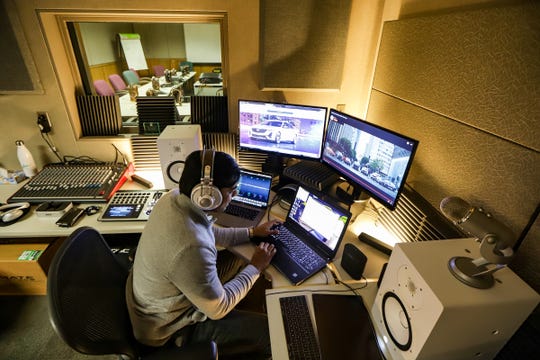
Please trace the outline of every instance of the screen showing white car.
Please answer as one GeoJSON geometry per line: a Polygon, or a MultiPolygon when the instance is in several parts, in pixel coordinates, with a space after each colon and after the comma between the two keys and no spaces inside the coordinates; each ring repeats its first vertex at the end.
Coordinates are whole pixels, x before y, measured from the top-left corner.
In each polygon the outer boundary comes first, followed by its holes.
{"type": "Polygon", "coordinates": [[[291,157],[314,159],[320,159],[322,152],[323,139],[325,131],[327,108],[323,107],[303,105],[245,100],[239,100],[239,135],[241,148],[285,155],[291,157]]]}

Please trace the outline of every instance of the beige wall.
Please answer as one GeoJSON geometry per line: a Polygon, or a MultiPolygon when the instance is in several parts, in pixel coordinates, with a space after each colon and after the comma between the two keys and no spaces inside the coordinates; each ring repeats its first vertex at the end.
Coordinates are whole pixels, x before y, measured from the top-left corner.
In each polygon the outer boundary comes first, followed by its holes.
{"type": "MultiPolygon", "coordinates": [[[[344,76],[341,89],[337,91],[260,91],[258,75],[259,37],[259,10],[258,1],[233,0],[227,1],[214,0],[182,1],[157,0],[152,2],[152,9],[177,11],[188,10],[223,12],[227,13],[228,49],[228,90],[230,109],[230,129],[237,129],[236,103],[238,98],[286,101],[293,103],[313,104],[334,107],[338,104],[346,104],[346,112],[363,117],[366,113],[384,0],[354,1],[352,11],[345,58],[344,76]]],[[[15,5],[44,90],[43,94],[29,95],[0,95],[0,131],[3,135],[0,141],[0,162],[5,168],[19,168],[15,153],[14,141],[18,139],[24,140],[40,166],[48,162],[57,160],[47,148],[36,125],[36,111],[45,111],[49,113],[53,127],[51,138],[62,155],[86,155],[109,161],[114,158],[114,148],[108,145],[112,139],[78,139],[77,119],[71,119],[68,110],[71,100],[74,84],[61,91],[58,78],[67,79],[71,77],[69,66],[64,60],[53,64],[48,48],[57,49],[63,46],[59,36],[45,38],[38,17],[38,12],[53,9],[109,9],[144,10],[148,8],[148,2],[144,0],[91,1],[84,4],[67,0],[43,0],[39,1],[12,1],[15,5]]],[[[112,141],[122,150],[129,153],[128,139],[117,138],[112,141]]]]}

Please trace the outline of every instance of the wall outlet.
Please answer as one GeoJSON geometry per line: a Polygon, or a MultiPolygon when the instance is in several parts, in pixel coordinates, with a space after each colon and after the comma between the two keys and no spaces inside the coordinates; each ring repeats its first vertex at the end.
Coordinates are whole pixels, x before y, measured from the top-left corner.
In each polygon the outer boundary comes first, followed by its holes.
{"type": "Polygon", "coordinates": [[[48,133],[51,131],[52,127],[49,117],[47,112],[37,112],[37,123],[42,133],[48,133]]]}

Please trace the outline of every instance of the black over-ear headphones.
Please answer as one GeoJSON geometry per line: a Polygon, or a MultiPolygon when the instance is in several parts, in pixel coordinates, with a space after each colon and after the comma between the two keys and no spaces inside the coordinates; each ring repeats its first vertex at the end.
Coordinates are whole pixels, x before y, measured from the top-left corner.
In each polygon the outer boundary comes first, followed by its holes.
{"type": "Polygon", "coordinates": [[[213,185],[213,170],[215,151],[214,149],[207,150],[203,149],[201,152],[202,167],[201,172],[201,182],[192,189],[191,196],[192,202],[198,207],[203,210],[213,210],[219,207],[223,200],[221,192],[217,187],[213,185]]]}
{"type": "Polygon", "coordinates": [[[0,206],[0,226],[6,226],[14,223],[23,216],[30,210],[30,203],[26,202],[19,203],[7,204],[0,206]]]}

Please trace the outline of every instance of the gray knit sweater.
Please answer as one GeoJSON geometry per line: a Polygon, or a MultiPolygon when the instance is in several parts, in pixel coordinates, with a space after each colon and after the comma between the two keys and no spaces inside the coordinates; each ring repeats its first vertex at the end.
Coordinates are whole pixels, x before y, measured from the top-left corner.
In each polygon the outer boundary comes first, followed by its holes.
{"type": "Polygon", "coordinates": [[[259,271],[252,265],[247,266],[235,277],[223,285],[219,279],[216,267],[217,252],[216,245],[226,247],[249,241],[247,228],[225,228],[215,227],[204,212],[193,205],[188,197],[173,189],[160,199],[154,208],[140,238],[132,271],[129,276],[126,287],[127,305],[135,336],[141,343],[153,346],[163,345],[176,331],[190,324],[210,319],[220,319],[230,312],[247,293],[259,276],[259,271]]]}

